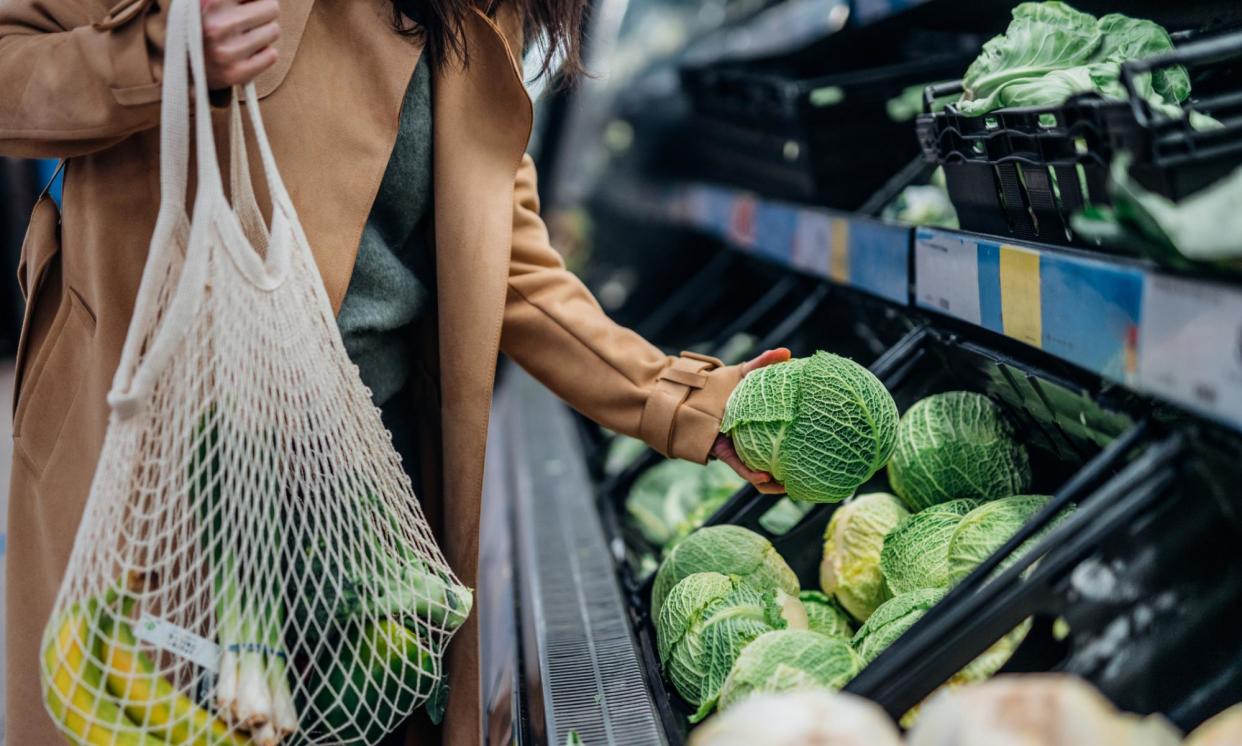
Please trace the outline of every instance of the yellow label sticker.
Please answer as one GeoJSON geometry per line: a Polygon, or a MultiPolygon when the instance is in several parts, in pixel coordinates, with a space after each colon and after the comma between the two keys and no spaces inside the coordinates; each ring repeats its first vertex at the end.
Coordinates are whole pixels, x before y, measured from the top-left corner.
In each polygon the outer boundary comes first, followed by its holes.
{"type": "Polygon", "coordinates": [[[831,239],[831,247],[829,273],[830,279],[839,284],[847,285],[850,279],[849,242],[849,224],[846,219],[834,218],[832,222],[831,239]]]}
{"type": "Polygon", "coordinates": [[[1003,244],[1000,248],[999,267],[1003,330],[1006,335],[1039,348],[1042,342],[1042,323],[1040,283],[1040,257],[1038,252],[1003,244]]]}

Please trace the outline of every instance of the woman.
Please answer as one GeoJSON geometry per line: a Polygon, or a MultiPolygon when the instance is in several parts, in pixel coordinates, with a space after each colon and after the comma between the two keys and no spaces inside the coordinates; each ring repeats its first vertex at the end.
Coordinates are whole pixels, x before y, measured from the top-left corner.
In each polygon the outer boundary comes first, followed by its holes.
{"type": "MultiPolygon", "coordinates": [[[[298,209],[349,350],[396,436],[450,563],[465,582],[475,585],[485,435],[497,353],[503,351],[577,408],[610,428],[641,437],[664,454],[701,461],[715,454],[766,491],[780,491],[769,475],[746,470],[718,429],[725,399],[745,371],[788,358],[787,350],[772,351],[739,368],[694,354],[670,359],[636,335],[611,323],[584,287],[564,269],[539,216],[534,173],[525,151],[532,114],[515,55],[525,32],[543,34],[576,71],[581,0],[506,0],[497,7],[477,8],[468,0],[265,0],[203,0],[208,79],[218,103],[231,85],[255,80],[279,166],[298,209]]],[[[70,551],[108,419],[105,398],[126,332],[158,204],[158,117],[166,0],[125,0],[109,9],[105,0],[6,0],[0,7],[0,154],[68,159],[61,215],[52,201],[41,199],[31,219],[19,274],[28,302],[18,363],[8,554],[8,742],[28,746],[62,743],[42,709],[37,681],[38,643],[70,551]]],[[[479,732],[476,630],[468,623],[449,651],[452,686],[444,737],[453,744],[475,743],[479,732]]],[[[216,110],[218,133],[227,109],[216,110]]]]}

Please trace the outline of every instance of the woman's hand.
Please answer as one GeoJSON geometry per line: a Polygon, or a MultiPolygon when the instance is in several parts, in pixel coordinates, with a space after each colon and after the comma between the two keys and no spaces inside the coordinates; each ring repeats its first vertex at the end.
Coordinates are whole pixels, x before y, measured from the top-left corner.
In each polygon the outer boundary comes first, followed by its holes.
{"type": "Polygon", "coordinates": [[[278,0],[201,0],[207,77],[210,90],[218,90],[248,83],[277,61],[277,50],[273,45],[280,36],[278,0]]]}
{"type": "MultiPolygon", "coordinates": [[[[771,474],[750,469],[740,459],[729,436],[722,434],[717,437],[709,455],[727,464],[762,494],[781,494],[785,492],[783,485],[776,481],[771,474]]],[[[769,365],[788,361],[791,357],[791,353],[786,347],[766,351],[742,366],[743,377],[757,369],[769,365]]]]}

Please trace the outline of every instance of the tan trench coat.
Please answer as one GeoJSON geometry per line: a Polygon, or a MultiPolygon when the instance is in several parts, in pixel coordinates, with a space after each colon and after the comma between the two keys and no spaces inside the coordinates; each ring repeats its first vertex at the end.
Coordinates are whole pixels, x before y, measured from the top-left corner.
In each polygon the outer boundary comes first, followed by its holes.
{"type": "MultiPolygon", "coordinates": [[[[20,280],[29,300],[18,360],[7,567],[7,742],[19,746],[62,744],[42,707],[37,678],[38,642],[70,551],[108,419],[105,401],[130,316],[158,203],[157,153],[164,0],[126,0],[109,9],[107,0],[3,0],[0,4],[0,155],[68,158],[63,215],[45,198],[35,210],[23,250],[20,280]]],[[[664,453],[704,462],[717,431],[724,402],[741,373],[698,357],[669,358],[636,335],[610,322],[582,284],[564,268],[540,217],[533,166],[525,153],[532,111],[513,52],[520,43],[517,25],[505,13],[494,19],[479,13],[466,23],[469,65],[449,65],[434,77],[434,183],[438,308],[424,330],[422,396],[439,398],[439,454],[424,464],[434,475],[422,497],[456,573],[473,586],[477,576],[479,512],[486,430],[498,351],[503,351],[578,409],[610,428],[641,437],[664,453]]],[[[420,51],[417,44],[391,31],[389,0],[283,0],[279,63],[258,79],[266,123],[280,167],[303,222],[330,297],[338,306],[349,281],[363,226],[393,148],[402,98],[420,51]]],[[[475,744],[480,732],[477,629],[470,622],[449,650],[453,684],[445,730],[446,743],[475,744]]]]}

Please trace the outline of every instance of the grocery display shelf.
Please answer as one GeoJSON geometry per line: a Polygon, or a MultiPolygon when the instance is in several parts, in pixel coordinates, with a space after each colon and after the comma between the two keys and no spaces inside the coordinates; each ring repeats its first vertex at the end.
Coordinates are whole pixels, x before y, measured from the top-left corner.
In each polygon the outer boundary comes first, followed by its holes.
{"type": "Polygon", "coordinates": [[[1202,279],[1165,274],[1149,263],[1116,256],[950,230],[899,225],[856,214],[762,198],[749,192],[706,183],[616,190],[614,201],[632,214],[659,217],[715,237],[738,250],[904,306],[911,306],[1012,338],[1132,390],[1162,399],[1242,432],[1242,287],[1202,279]]]}

